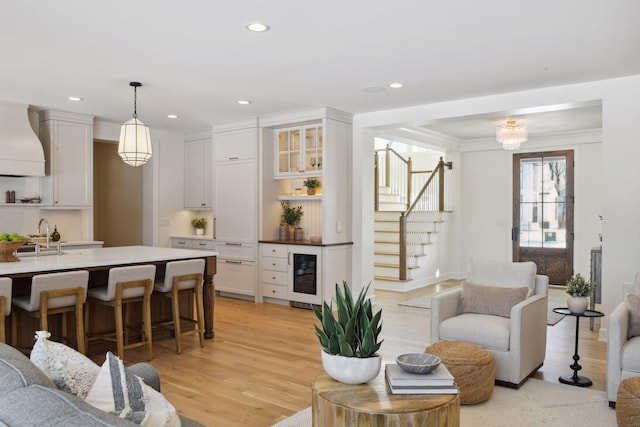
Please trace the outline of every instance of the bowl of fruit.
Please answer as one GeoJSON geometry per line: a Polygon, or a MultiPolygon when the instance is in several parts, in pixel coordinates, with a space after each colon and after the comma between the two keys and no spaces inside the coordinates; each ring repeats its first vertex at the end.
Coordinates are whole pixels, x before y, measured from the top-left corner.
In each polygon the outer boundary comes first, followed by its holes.
{"type": "Polygon", "coordinates": [[[10,262],[21,261],[15,254],[16,250],[22,246],[28,241],[26,237],[16,233],[0,233],[0,262],[10,262]]]}

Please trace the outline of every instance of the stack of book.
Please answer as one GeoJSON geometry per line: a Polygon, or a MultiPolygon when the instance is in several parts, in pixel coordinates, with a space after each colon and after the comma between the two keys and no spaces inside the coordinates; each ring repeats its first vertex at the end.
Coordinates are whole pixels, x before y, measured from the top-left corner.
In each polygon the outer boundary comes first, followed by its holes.
{"type": "Polygon", "coordinates": [[[434,371],[426,374],[417,374],[406,372],[396,364],[385,364],[385,375],[388,386],[392,394],[458,394],[458,387],[455,385],[454,378],[442,362],[434,371]]]}

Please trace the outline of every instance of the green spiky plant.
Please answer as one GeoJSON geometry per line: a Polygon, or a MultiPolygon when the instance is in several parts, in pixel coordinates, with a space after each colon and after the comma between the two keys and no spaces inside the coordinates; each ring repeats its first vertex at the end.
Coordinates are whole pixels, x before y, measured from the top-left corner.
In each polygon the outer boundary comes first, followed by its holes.
{"type": "Polygon", "coordinates": [[[314,325],[316,335],[324,351],[330,354],[351,357],[367,358],[375,356],[383,341],[378,342],[378,337],[382,328],[381,317],[382,309],[373,315],[371,300],[366,298],[369,285],[361,291],[355,303],[347,282],[343,281],[343,289],[336,283],[336,290],[337,320],[334,315],[332,306],[324,302],[322,311],[312,305],[313,311],[320,322],[322,328],[314,325]]]}

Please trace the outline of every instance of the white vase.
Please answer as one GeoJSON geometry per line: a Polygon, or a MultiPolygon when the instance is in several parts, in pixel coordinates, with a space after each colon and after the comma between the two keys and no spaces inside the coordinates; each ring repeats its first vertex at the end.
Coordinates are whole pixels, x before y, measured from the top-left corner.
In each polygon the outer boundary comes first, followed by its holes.
{"type": "Polygon", "coordinates": [[[570,311],[575,314],[581,314],[585,312],[588,306],[588,301],[587,297],[579,297],[569,296],[567,299],[567,305],[570,311]]]}
{"type": "Polygon", "coordinates": [[[198,235],[204,235],[204,229],[202,228],[196,228],[195,230],[195,234],[198,235]]]}
{"type": "Polygon", "coordinates": [[[377,356],[366,358],[348,357],[337,355],[331,355],[323,350],[321,350],[321,356],[324,369],[331,378],[345,384],[361,384],[369,382],[376,377],[379,373],[381,365],[381,357],[377,356]]]}

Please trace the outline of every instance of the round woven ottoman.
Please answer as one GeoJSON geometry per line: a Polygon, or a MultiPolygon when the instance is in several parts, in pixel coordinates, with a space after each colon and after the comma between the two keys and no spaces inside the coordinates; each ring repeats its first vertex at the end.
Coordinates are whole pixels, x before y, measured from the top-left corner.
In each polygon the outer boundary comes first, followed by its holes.
{"type": "Polygon", "coordinates": [[[640,426],[640,377],[632,377],[624,380],[620,383],[617,394],[616,411],[616,417],[618,426],[640,426]]]}
{"type": "Polygon", "coordinates": [[[438,356],[453,376],[459,390],[461,404],[474,404],[488,400],[492,393],[495,380],[495,361],[493,356],[490,352],[479,346],[461,341],[439,341],[427,347],[425,352],[438,356]]]}

